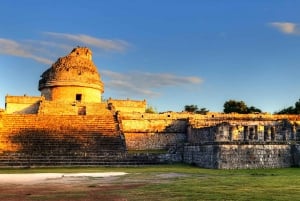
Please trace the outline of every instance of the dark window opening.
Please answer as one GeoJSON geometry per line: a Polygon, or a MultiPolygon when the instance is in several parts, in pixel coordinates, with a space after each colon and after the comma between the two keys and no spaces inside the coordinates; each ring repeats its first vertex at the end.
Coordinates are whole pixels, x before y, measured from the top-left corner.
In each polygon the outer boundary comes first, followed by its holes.
{"type": "Polygon", "coordinates": [[[82,94],[76,94],[76,101],[77,101],[81,102],[82,98],[82,94]]]}

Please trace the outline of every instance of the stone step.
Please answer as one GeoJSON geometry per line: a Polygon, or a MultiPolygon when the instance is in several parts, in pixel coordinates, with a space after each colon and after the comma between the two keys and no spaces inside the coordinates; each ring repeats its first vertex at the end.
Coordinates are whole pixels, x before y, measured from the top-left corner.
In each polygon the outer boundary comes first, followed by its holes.
{"type": "MultiPolygon", "coordinates": [[[[18,150],[24,153],[46,153],[49,155],[62,153],[66,156],[69,154],[77,153],[102,154],[106,153],[111,154],[125,151],[125,143],[123,138],[121,137],[117,120],[111,111],[106,111],[98,115],[78,116],[74,115],[4,115],[0,117],[0,121],[2,128],[0,129],[1,143],[7,145],[0,151],[11,150],[18,150]]],[[[0,161],[10,161],[12,158],[0,156],[0,161]]],[[[13,159],[20,160],[16,154],[13,159]]]]}
{"type": "Polygon", "coordinates": [[[67,165],[76,166],[102,166],[109,165],[113,166],[136,165],[141,165],[160,164],[161,162],[155,159],[148,159],[143,156],[139,157],[134,155],[134,157],[126,155],[114,155],[109,156],[100,156],[87,158],[83,157],[56,157],[52,156],[52,158],[34,157],[29,159],[25,157],[21,158],[7,159],[0,159],[0,167],[13,166],[19,167],[24,166],[69,166],[67,165]]]}

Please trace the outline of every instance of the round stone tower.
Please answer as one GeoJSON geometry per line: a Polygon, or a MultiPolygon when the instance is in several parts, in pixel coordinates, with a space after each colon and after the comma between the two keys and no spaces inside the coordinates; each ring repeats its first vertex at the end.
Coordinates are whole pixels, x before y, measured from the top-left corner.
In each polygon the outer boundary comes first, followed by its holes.
{"type": "Polygon", "coordinates": [[[39,90],[41,91],[41,95],[45,97],[46,100],[54,101],[67,102],[71,102],[78,101],[76,102],[96,103],[94,102],[101,103],[101,96],[104,91],[104,87],[97,69],[92,60],[92,52],[89,48],[83,47],[77,47],[72,50],[70,54],[64,57],[59,58],[54,64],[41,75],[41,79],[39,81],[39,90]]]}

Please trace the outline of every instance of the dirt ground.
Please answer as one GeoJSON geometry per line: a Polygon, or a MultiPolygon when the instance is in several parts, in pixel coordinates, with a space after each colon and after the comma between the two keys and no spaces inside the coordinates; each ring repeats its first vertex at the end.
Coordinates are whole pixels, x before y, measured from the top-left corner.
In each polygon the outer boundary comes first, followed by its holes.
{"type": "Polygon", "coordinates": [[[0,174],[0,200],[12,201],[43,200],[51,200],[60,201],[64,200],[89,201],[103,200],[108,201],[124,201],[128,199],[118,194],[118,191],[122,190],[138,188],[149,183],[166,182],[173,178],[184,176],[176,173],[171,173],[151,175],[146,175],[120,173],[103,175],[97,175],[83,174],[79,175],[57,174],[50,174],[41,176],[36,174],[11,175],[5,176],[0,174]]]}

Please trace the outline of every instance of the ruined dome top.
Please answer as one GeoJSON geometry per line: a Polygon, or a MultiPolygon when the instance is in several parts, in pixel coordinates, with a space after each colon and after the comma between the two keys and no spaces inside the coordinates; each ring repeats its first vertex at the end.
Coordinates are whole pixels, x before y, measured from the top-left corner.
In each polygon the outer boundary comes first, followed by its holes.
{"type": "Polygon", "coordinates": [[[52,64],[52,66],[43,73],[39,82],[39,90],[50,87],[61,86],[77,86],[93,88],[99,89],[103,94],[103,84],[97,69],[92,60],[92,52],[89,48],[85,47],[75,47],[67,56],[59,58],[56,62],[52,64]]]}

